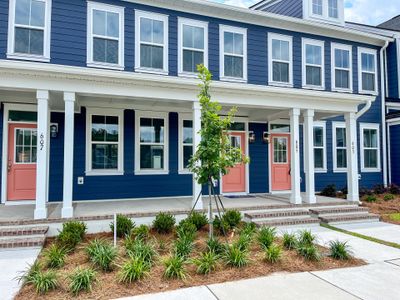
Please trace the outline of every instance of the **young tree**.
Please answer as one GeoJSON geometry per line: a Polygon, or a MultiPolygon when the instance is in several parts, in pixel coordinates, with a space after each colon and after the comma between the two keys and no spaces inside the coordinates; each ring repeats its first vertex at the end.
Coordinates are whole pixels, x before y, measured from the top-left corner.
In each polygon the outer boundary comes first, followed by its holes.
{"type": "Polygon", "coordinates": [[[213,180],[218,180],[222,176],[228,174],[229,170],[237,164],[249,163],[249,158],[244,155],[240,149],[232,146],[229,137],[228,132],[235,114],[237,110],[236,107],[231,108],[227,115],[223,117],[220,114],[222,107],[218,102],[211,100],[210,87],[212,75],[206,67],[202,65],[198,65],[199,78],[201,82],[199,86],[201,90],[198,97],[201,107],[201,128],[200,132],[201,140],[196,150],[189,163],[189,169],[194,175],[198,183],[202,185],[208,185],[209,203],[210,235],[212,237],[212,188],[213,180]]]}

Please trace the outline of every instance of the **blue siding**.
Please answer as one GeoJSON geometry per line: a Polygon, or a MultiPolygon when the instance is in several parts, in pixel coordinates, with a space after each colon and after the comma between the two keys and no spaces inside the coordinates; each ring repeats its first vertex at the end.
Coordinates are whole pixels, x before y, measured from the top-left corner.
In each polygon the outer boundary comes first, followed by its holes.
{"type": "Polygon", "coordinates": [[[391,156],[391,177],[392,183],[394,183],[398,185],[400,185],[400,150],[399,152],[400,146],[400,125],[393,125],[395,126],[390,126],[390,134],[391,156]]]}
{"type": "Polygon", "coordinates": [[[268,161],[269,157],[268,152],[268,144],[264,143],[262,139],[264,132],[268,131],[268,125],[260,123],[249,123],[249,130],[254,132],[256,137],[256,141],[249,145],[249,155],[250,159],[249,170],[249,185],[250,193],[264,193],[268,192],[269,173],[268,170],[268,161]]]}
{"type": "Polygon", "coordinates": [[[7,46],[8,24],[8,17],[9,5],[9,1],[0,1],[0,59],[4,59],[6,58],[7,46]]]}
{"type": "Polygon", "coordinates": [[[397,47],[400,47],[400,45],[396,45],[396,43],[390,43],[390,44],[387,49],[387,61],[388,91],[388,95],[386,95],[390,98],[400,98],[399,91],[399,78],[398,61],[397,52],[397,47]]]}
{"type": "Polygon", "coordinates": [[[277,14],[293,17],[299,18],[303,18],[303,0],[283,0],[273,5],[266,8],[260,8],[260,10],[277,14]]]}
{"type": "Polygon", "coordinates": [[[52,112],[51,115],[51,123],[57,123],[59,127],[57,128],[59,129],[58,134],[56,138],[50,138],[50,157],[49,178],[52,180],[49,180],[49,201],[62,201],[63,189],[63,173],[64,153],[63,149],[64,145],[64,114],[52,112]]]}

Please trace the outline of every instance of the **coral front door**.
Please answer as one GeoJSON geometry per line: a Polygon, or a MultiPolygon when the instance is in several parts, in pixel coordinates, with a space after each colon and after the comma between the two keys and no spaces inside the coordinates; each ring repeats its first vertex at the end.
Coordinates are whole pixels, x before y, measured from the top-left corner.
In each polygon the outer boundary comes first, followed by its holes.
{"type": "MultiPolygon", "coordinates": [[[[237,164],[237,165],[229,169],[229,173],[222,177],[222,189],[223,193],[242,193],[246,192],[246,171],[245,164],[237,164]]],[[[245,154],[245,132],[233,132],[229,134],[230,141],[232,146],[236,147],[241,149],[243,154],[245,154]]]]}
{"type": "Polygon", "coordinates": [[[37,138],[37,128],[36,124],[9,124],[9,139],[8,150],[7,173],[7,200],[34,200],[36,197],[36,170],[37,138]]]}
{"type": "Polygon", "coordinates": [[[283,191],[290,190],[291,186],[290,163],[290,134],[271,134],[270,152],[271,156],[270,158],[271,164],[271,179],[272,191],[283,191]]]}

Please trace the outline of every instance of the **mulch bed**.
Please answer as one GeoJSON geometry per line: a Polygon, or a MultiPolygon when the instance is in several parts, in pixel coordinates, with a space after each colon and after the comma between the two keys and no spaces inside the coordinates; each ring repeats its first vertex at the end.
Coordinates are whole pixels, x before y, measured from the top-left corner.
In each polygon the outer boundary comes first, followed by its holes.
{"type": "Polygon", "coordinates": [[[367,207],[369,208],[371,213],[379,214],[382,218],[383,221],[395,224],[399,224],[400,226],[400,221],[395,221],[391,219],[390,219],[389,215],[395,213],[400,213],[400,196],[396,194],[396,199],[387,201],[383,200],[383,195],[379,195],[377,196],[378,200],[375,202],[371,202],[371,203],[364,201],[362,202],[362,206],[367,207]]]}
{"type": "MultiPolygon", "coordinates": [[[[24,286],[16,297],[16,300],[27,299],[109,299],[150,293],[154,293],[183,288],[258,277],[268,275],[275,272],[300,272],[359,266],[366,264],[362,260],[353,258],[347,261],[335,260],[327,256],[329,250],[319,246],[320,251],[324,254],[322,259],[318,262],[308,261],[293,251],[284,250],[281,261],[275,264],[264,262],[264,255],[256,241],[250,246],[250,257],[251,261],[249,265],[240,269],[227,266],[222,262],[214,273],[207,275],[197,275],[195,266],[189,263],[186,267],[189,275],[185,281],[163,279],[164,266],[160,261],[169,255],[175,238],[173,234],[162,235],[152,232],[156,245],[163,241],[165,245],[164,249],[159,249],[159,259],[152,268],[148,277],[138,282],[129,285],[118,282],[117,275],[119,269],[118,265],[122,265],[126,258],[122,241],[119,241],[119,255],[114,270],[108,273],[97,270],[97,281],[91,293],[84,292],[75,298],[68,290],[69,281],[66,277],[77,267],[92,267],[86,256],[84,249],[87,242],[95,238],[104,238],[112,241],[112,235],[107,233],[88,235],[74,253],[68,255],[65,266],[57,271],[60,285],[57,290],[52,291],[45,295],[37,295],[33,286],[24,286]]],[[[192,258],[206,249],[205,242],[207,238],[207,232],[206,228],[198,233],[192,258]]],[[[45,248],[49,246],[53,240],[48,238],[45,248]]],[[[277,244],[282,244],[282,240],[277,240],[277,244]]],[[[39,256],[40,261],[44,258],[39,256]]]]}

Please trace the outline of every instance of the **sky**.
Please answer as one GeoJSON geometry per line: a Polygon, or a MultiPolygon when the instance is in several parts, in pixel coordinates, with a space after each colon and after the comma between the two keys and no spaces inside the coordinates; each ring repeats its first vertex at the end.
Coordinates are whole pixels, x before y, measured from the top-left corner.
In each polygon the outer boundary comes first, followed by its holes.
{"type": "MultiPolygon", "coordinates": [[[[395,16],[400,14],[400,5],[399,0],[345,0],[345,20],[360,23],[371,25],[377,25],[395,16]]],[[[248,7],[253,4],[260,0],[211,0],[217,2],[243,7],[248,7]]]]}

